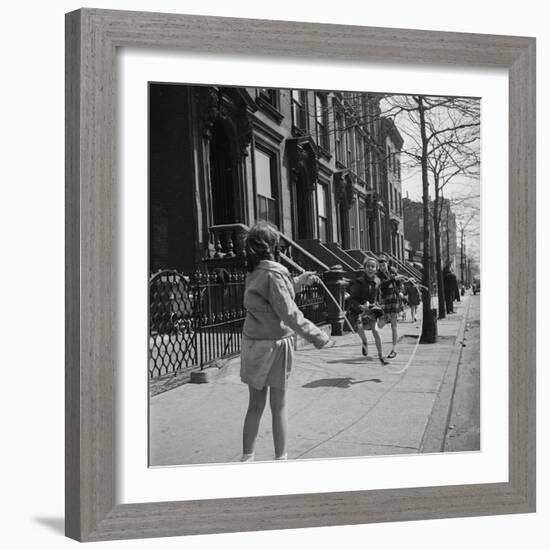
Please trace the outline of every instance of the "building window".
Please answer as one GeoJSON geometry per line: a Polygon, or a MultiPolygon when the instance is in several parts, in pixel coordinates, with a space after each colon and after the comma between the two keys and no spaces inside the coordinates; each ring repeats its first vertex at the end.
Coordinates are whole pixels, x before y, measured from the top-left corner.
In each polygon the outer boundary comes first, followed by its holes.
{"type": "Polygon", "coordinates": [[[344,153],[345,131],[344,118],[341,112],[337,111],[335,113],[335,125],[336,127],[335,138],[336,160],[343,163],[345,162],[344,153]]]}
{"type": "Polygon", "coordinates": [[[277,109],[278,107],[278,90],[270,88],[259,88],[258,91],[259,95],[262,99],[273,107],[277,109]]]}
{"type": "Polygon", "coordinates": [[[348,127],[347,132],[347,146],[346,157],[347,167],[352,170],[354,169],[354,160],[353,156],[354,152],[354,136],[355,132],[353,127],[348,127]]]}
{"type": "Polygon", "coordinates": [[[292,114],[292,118],[293,126],[299,130],[305,133],[307,130],[306,103],[307,99],[306,92],[301,90],[291,90],[292,114]]]}
{"type": "Polygon", "coordinates": [[[270,155],[256,148],[255,153],[255,168],[256,182],[258,219],[265,220],[278,225],[277,188],[275,155],[270,155]]]}
{"type": "Polygon", "coordinates": [[[323,242],[327,242],[328,238],[328,225],[327,190],[327,186],[319,183],[317,183],[317,195],[318,217],[318,227],[319,239],[323,242]]]}
{"type": "Polygon", "coordinates": [[[363,141],[363,137],[359,129],[356,128],[355,142],[356,148],[356,173],[362,180],[365,176],[364,171],[364,158],[363,141]]]}
{"type": "Polygon", "coordinates": [[[324,94],[315,93],[315,109],[316,131],[317,144],[326,150],[329,150],[328,133],[328,114],[327,99],[324,94]]]}
{"type": "Polygon", "coordinates": [[[357,229],[356,224],[358,215],[357,210],[357,201],[354,201],[351,209],[350,224],[350,243],[349,248],[358,248],[357,239],[357,229]]]}
{"type": "Polygon", "coordinates": [[[368,248],[367,229],[367,212],[365,203],[362,200],[359,205],[359,246],[361,250],[365,250],[368,248]]]}

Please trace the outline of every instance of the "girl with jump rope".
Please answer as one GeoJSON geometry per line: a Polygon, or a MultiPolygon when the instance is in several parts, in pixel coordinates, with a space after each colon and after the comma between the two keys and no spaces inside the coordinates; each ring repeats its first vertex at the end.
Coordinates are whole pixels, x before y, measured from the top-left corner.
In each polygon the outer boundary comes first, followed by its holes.
{"type": "Polygon", "coordinates": [[[387,357],[390,359],[396,358],[397,354],[396,348],[398,340],[397,317],[402,309],[402,305],[400,297],[401,289],[401,283],[396,271],[388,266],[388,260],[385,255],[381,255],[378,260],[379,268],[377,275],[381,282],[380,287],[381,306],[384,314],[378,321],[380,328],[383,328],[387,322],[390,322],[392,334],[392,347],[390,352],[387,357]]]}
{"type": "Polygon", "coordinates": [[[245,284],[244,305],[247,312],[243,328],[240,376],[249,389],[249,402],[243,426],[243,450],[241,461],[253,461],[260,421],[266,404],[268,389],[272,416],[272,430],[276,460],[287,460],[287,418],[286,393],[288,380],[292,367],[294,351],[294,333],[298,334],[319,349],[327,344],[329,337],[314,324],[305,318],[294,301],[295,293],[301,286],[311,284],[319,279],[312,272],[305,272],[295,279],[291,278],[287,269],[279,263],[279,235],[276,227],[266,222],[261,222],[252,227],[247,235],[245,246],[248,272],[245,284]]]}
{"type": "MultiPolygon", "coordinates": [[[[356,281],[352,287],[349,299],[352,307],[352,315],[354,310],[363,313],[362,317],[367,319],[366,325],[372,330],[379,355],[380,360],[385,372],[392,375],[401,375],[406,372],[413,363],[420,341],[421,335],[421,331],[418,332],[415,345],[406,364],[396,370],[389,367],[390,363],[384,359],[381,350],[381,346],[377,323],[372,321],[372,318],[383,319],[384,313],[382,308],[378,306],[376,302],[379,296],[373,288],[376,284],[377,276],[377,262],[374,258],[369,258],[364,261],[365,279],[371,279],[371,284],[363,286],[363,283],[356,281]],[[373,303],[369,302],[368,297],[369,291],[373,303]],[[375,285],[372,284],[374,280],[375,285]]],[[[322,280],[319,280],[327,295],[340,310],[352,334],[357,334],[360,338],[362,343],[363,355],[367,355],[366,338],[363,327],[366,324],[360,319],[358,324],[356,323],[357,332],[354,328],[352,324],[336,300],[324,284],[322,280]]],[[[418,290],[424,287],[412,279],[412,283],[418,290]]],[[[378,286],[380,282],[378,278],[378,286]]]]}
{"type": "Polygon", "coordinates": [[[355,322],[351,322],[356,326],[357,332],[362,342],[362,355],[368,356],[368,345],[365,332],[365,328],[372,332],[378,354],[378,357],[382,365],[388,365],[389,363],[383,356],[381,338],[378,329],[378,320],[383,314],[382,310],[377,304],[379,299],[380,281],[376,274],[378,266],[376,260],[372,258],[366,258],[363,264],[364,272],[355,279],[350,290],[349,304],[350,310],[355,322]]]}

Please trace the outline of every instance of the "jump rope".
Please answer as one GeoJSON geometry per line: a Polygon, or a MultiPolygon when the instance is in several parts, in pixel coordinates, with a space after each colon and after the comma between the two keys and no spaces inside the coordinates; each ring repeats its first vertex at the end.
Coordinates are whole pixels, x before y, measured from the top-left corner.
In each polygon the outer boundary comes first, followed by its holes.
{"type": "MultiPolygon", "coordinates": [[[[345,322],[350,330],[350,332],[356,335],[363,346],[363,342],[355,329],[350,322],[346,313],[321,278],[316,275],[318,281],[325,293],[332,301],[342,315],[345,322]]],[[[398,375],[408,370],[416,354],[419,344],[421,336],[421,331],[419,331],[413,351],[405,366],[398,371],[390,370],[392,364],[380,368],[391,374],[398,375]]],[[[306,273],[306,270],[296,264],[292,266],[301,274],[306,273]]],[[[233,333],[231,336],[225,347],[224,352],[224,356],[233,338],[233,333]]],[[[420,292],[420,288],[426,288],[416,283],[412,283],[420,292]]]]}
{"type": "MultiPolygon", "coordinates": [[[[345,321],[351,332],[357,336],[363,346],[363,343],[360,337],[350,322],[345,312],[331,292],[327,287],[320,277],[316,276],[318,281],[325,292],[336,306],[340,313],[342,314],[345,321]]],[[[405,366],[398,371],[388,370],[391,365],[380,367],[390,374],[397,375],[404,373],[410,367],[417,351],[421,336],[421,331],[419,331],[413,351],[405,366]]],[[[306,270],[295,264],[294,268],[298,270],[301,274],[306,273],[306,270]]],[[[417,289],[426,287],[413,283],[417,289]]]]}

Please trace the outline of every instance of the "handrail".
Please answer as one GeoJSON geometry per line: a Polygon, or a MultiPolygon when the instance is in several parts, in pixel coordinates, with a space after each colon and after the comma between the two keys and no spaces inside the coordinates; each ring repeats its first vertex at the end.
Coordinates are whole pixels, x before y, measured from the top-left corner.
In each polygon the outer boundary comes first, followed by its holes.
{"type": "Polygon", "coordinates": [[[305,271],[303,267],[301,266],[291,258],[285,254],[281,252],[280,257],[280,258],[282,262],[287,264],[287,267],[289,267],[299,272],[299,273],[303,273],[305,271]]]}
{"type": "Polygon", "coordinates": [[[279,231],[279,237],[288,245],[289,245],[310,261],[318,266],[320,270],[324,271],[328,271],[329,267],[297,243],[279,231]]]}
{"type": "Polygon", "coordinates": [[[409,265],[410,262],[404,261],[405,265],[414,273],[415,273],[417,278],[420,280],[422,279],[422,274],[420,270],[416,267],[413,265],[409,265]]]}
{"type": "Polygon", "coordinates": [[[211,230],[228,230],[238,228],[242,229],[248,232],[250,228],[246,225],[241,223],[228,223],[230,224],[225,224],[213,225],[208,228],[211,230]]]}
{"type": "Polygon", "coordinates": [[[393,254],[388,252],[389,253],[386,253],[397,265],[410,276],[414,277],[414,278],[419,280],[421,279],[420,274],[418,274],[411,268],[393,254]]]}
{"type": "Polygon", "coordinates": [[[410,276],[414,276],[415,279],[417,275],[413,273],[409,267],[404,264],[401,260],[392,253],[388,253],[388,255],[397,266],[408,275],[410,276]]]}

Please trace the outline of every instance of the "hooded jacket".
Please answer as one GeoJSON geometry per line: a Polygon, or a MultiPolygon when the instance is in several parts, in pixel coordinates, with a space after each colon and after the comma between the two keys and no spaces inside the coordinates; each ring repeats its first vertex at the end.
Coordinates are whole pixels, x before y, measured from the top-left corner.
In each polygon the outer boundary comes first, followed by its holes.
{"type": "Polygon", "coordinates": [[[329,337],[314,324],[305,318],[294,301],[295,295],[294,282],[286,268],[277,262],[263,259],[254,270],[247,275],[244,298],[244,306],[247,312],[242,333],[248,338],[262,340],[277,340],[290,336],[295,332],[320,349],[327,341],[329,337]]]}

